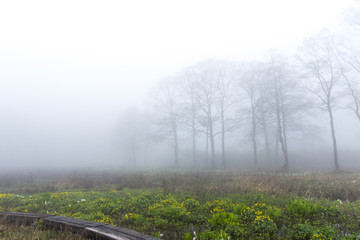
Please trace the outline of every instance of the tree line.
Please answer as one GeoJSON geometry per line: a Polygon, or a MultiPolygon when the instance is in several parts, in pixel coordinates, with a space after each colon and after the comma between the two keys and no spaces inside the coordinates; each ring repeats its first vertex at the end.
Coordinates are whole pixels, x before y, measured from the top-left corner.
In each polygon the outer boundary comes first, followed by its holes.
{"type": "Polygon", "coordinates": [[[289,58],[275,52],[270,52],[265,61],[241,62],[234,62],[216,59],[206,60],[185,68],[173,75],[163,79],[154,86],[149,102],[150,106],[147,112],[130,108],[123,113],[118,133],[118,143],[127,151],[132,163],[136,165],[138,145],[153,143],[167,143],[172,147],[174,167],[181,167],[180,152],[185,148],[191,151],[193,166],[198,166],[200,158],[205,167],[214,168],[218,166],[227,168],[227,152],[229,137],[246,139],[251,145],[254,169],[259,167],[258,156],[260,146],[264,150],[266,159],[274,157],[283,159],[282,170],[289,170],[289,138],[308,132],[315,131],[316,127],[311,122],[311,117],[318,112],[326,112],[333,151],[333,164],[336,172],[340,171],[334,113],[338,108],[349,109],[360,122],[360,64],[359,53],[356,44],[352,44],[359,35],[348,37],[334,35],[325,30],[319,34],[304,41],[294,57],[289,58]],[[203,153],[200,157],[200,147],[203,153]]]}

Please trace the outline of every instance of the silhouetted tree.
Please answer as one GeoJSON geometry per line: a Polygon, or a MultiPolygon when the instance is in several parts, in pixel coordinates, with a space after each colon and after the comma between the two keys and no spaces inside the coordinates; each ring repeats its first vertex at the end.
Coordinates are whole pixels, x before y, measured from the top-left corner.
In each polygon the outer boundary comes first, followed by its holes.
{"type": "Polygon", "coordinates": [[[192,143],[192,158],[194,167],[197,163],[197,137],[199,130],[200,126],[198,116],[199,118],[199,108],[197,98],[197,79],[193,70],[190,66],[182,72],[179,81],[181,86],[184,93],[184,98],[182,99],[184,106],[183,108],[184,112],[184,124],[190,127],[192,143]]]}
{"type": "Polygon", "coordinates": [[[338,101],[343,95],[340,90],[339,85],[341,84],[342,74],[341,69],[337,60],[333,38],[328,32],[323,32],[315,37],[309,39],[305,41],[299,53],[298,59],[300,60],[302,67],[305,73],[304,77],[310,81],[307,81],[308,91],[319,100],[315,103],[318,108],[328,113],[331,133],[333,148],[333,152],[335,171],[339,173],[340,169],[338,159],[337,141],[335,131],[334,117],[333,113],[338,103],[338,101]]]}
{"type": "Polygon", "coordinates": [[[121,114],[117,128],[116,139],[117,143],[120,147],[122,151],[129,157],[132,164],[135,167],[137,163],[137,153],[139,148],[145,144],[146,138],[146,124],[144,121],[143,114],[135,107],[133,106],[128,108],[121,114]]]}
{"type": "Polygon", "coordinates": [[[159,82],[153,93],[154,106],[153,107],[153,122],[156,127],[157,125],[156,131],[154,134],[155,139],[169,143],[173,147],[174,153],[174,163],[176,167],[179,167],[179,124],[181,120],[182,109],[180,92],[179,83],[175,77],[171,77],[159,82]]]}
{"type": "Polygon", "coordinates": [[[239,69],[239,74],[240,81],[238,82],[240,87],[244,92],[248,100],[248,110],[246,115],[250,116],[249,121],[251,125],[251,138],[253,151],[254,165],[255,169],[258,168],[258,149],[257,136],[259,121],[259,113],[260,105],[259,107],[261,97],[260,86],[264,79],[262,75],[263,73],[260,67],[261,65],[257,63],[252,63],[250,64],[243,64],[239,69]]]}
{"type": "Polygon", "coordinates": [[[205,129],[204,131],[210,144],[211,158],[211,164],[214,169],[215,165],[215,136],[220,133],[221,137],[222,165],[224,168],[226,165],[226,149],[225,142],[226,132],[231,129],[231,120],[229,116],[230,111],[229,111],[232,104],[232,95],[231,93],[232,79],[229,73],[230,69],[227,62],[216,60],[207,60],[192,66],[192,73],[196,80],[194,82],[195,94],[195,103],[199,110],[199,121],[205,129]],[[218,126],[219,131],[216,130],[218,126]]]}

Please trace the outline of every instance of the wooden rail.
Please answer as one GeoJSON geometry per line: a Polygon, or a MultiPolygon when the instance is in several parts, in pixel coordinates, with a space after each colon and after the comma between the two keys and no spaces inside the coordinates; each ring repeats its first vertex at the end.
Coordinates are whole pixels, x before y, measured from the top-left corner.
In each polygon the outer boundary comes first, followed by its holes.
{"type": "Polygon", "coordinates": [[[99,240],[105,239],[106,240],[158,240],[160,239],[150,236],[146,235],[120,227],[116,227],[111,225],[98,223],[94,222],[66,217],[50,215],[40,214],[22,213],[0,212],[0,219],[9,223],[14,223],[27,225],[35,222],[41,220],[45,226],[55,228],[61,230],[70,231],[74,232],[79,233],[87,237],[99,240]]]}

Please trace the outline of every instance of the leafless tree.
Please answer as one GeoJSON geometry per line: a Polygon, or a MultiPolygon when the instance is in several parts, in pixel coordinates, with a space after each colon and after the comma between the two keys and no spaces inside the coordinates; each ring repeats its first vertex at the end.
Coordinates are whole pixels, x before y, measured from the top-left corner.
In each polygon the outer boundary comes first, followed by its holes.
{"type": "Polygon", "coordinates": [[[176,77],[170,77],[159,82],[158,85],[153,94],[154,105],[153,122],[157,127],[156,134],[155,132],[154,136],[157,140],[166,142],[170,144],[173,148],[174,152],[174,163],[176,167],[179,167],[179,123],[181,122],[182,106],[180,102],[180,93],[178,83],[176,77]]]}
{"type": "Polygon", "coordinates": [[[231,116],[232,109],[234,101],[233,95],[234,79],[233,65],[227,62],[222,62],[218,61],[215,66],[217,74],[216,75],[216,83],[218,91],[217,103],[219,111],[220,119],[221,148],[222,152],[222,165],[224,169],[226,166],[226,133],[233,130],[234,124],[233,118],[231,116]]]}
{"type": "Polygon", "coordinates": [[[119,145],[122,151],[129,157],[132,164],[135,167],[137,163],[137,153],[139,148],[144,146],[146,141],[146,125],[143,121],[143,117],[141,112],[137,108],[133,106],[128,108],[121,114],[117,128],[116,135],[116,139],[117,145],[119,145]]]}
{"type": "Polygon", "coordinates": [[[260,108],[261,100],[260,84],[262,83],[263,79],[261,68],[261,63],[253,63],[251,64],[243,64],[239,69],[239,75],[240,81],[238,82],[240,87],[243,91],[247,97],[248,101],[248,112],[250,117],[249,121],[251,124],[251,138],[253,151],[254,165],[255,169],[258,168],[258,149],[257,136],[259,121],[259,112],[260,108]]]}
{"type": "Polygon", "coordinates": [[[288,170],[289,166],[288,143],[288,127],[287,125],[288,123],[285,97],[286,99],[286,94],[284,90],[284,85],[287,80],[288,76],[287,70],[283,61],[277,57],[272,57],[269,64],[269,75],[270,81],[272,85],[272,89],[274,100],[275,106],[275,112],[277,131],[277,137],[280,144],[281,148],[284,158],[284,162],[282,170],[288,170]]]}
{"type": "Polygon", "coordinates": [[[199,117],[199,108],[197,98],[197,80],[196,75],[193,68],[189,67],[182,72],[180,79],[179,77],[181,87],[185,97],[183,100],[184,107],[183,108],[184,112],[185,124],[190,127],[192,142],[192,155],[193,165],[196,166],[197,164],[197,137],[199,130],[200,125],[198,117],[199,117]]]}
{"type": "Polygon", "coordinates": [[[338,159],[337,141],[335,131],[334,116],[333,112],[337,105],[339,100],[343,95],[340,90],[341,79],[342,77],[341,69],[336,58],[336,53],[333,38],[328,32],[323,32],[315,37],[309,39],[305,41],[299,53],[299,59],[305,74],[304,77],[309,80],[307,83],[307,90],[317,98],[316,107],[328,113],[331,133],[333,148],[333,152],[335,171],[339,173],[340,169],[338,159]]]}
{"type": "Polygon", "coordinates": [[[343,37],[336,39],[336,52],[337,62],[339,66],[342,77],[344,81],[344,93],[348,98],[349,102],[346,106],[346,108],[350,109],[355,115],[360,122],[360,80],[359,82],[360,76],[360,52],[357,46],[352,44],[351,41],[347,41],[343,37]]]}
{"type": "Polygon", "coordinates": [[[221,140],[222,166],[226,168],[226,133],[231,130],[233,126],[231,117],[230,117],[232,102],[233,104],[232,93],[232,81],[231,68],[228,62],[217,60],[208,60],[199,63],[192,67],[193,76],[196,78],[194,88],[195,86],[195,97],[196,105],[200,111],[198,116],[199,122],[204,128],[204,132],[207,137],[206,140],[206,144],[210,143],[211,159],[211,164],[214,169],[215,165],[215,136],[220,134],[221,140]]]}
{"type": "Polygon", "coordinates": [[[196,76],[198,80],[196,82],[196,93],[197,91],[196,102],[197,106],[199,106],[200,110],[200,118],[202,118],[202,123],[205,127],[208,138],[210,143],[211,157],[211,164],[214,169],[215,167],[215,124],[218,120],[219,111],[216,107],[217,96],[218,92],[216,81],[216,73],[212,65],[212,62],[207,61],[205,62],[201,62],[194,66],[196,76]]]}

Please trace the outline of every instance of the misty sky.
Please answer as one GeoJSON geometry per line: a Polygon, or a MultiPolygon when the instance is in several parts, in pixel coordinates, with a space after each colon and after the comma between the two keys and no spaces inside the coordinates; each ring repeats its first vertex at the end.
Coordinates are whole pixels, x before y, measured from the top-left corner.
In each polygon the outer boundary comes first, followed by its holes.
{"type": "Polygon", "coordinates": [[[349,0],[274,0],[212,1],[206,0],[192,1],[22,1],[13,0],[0,2],[0,160],[13,165],[20,164],[46,163],[50,165],[64,161],[72,164],[103,159],[114,160],[110,153],[113,147],[112,140],[112,132],[120,113],[125,106],[134,104],[141,105],[145,102],[150,88],[160,79],[200,60],[211,58],[217,58],[237,61],[261,59],[265,56],[267,51],[274,48],[287,55],[292,55],[305,38],[315,34],[325,27],[335,31],[341,29],[341,15],[353,2],[349,0]]]}

